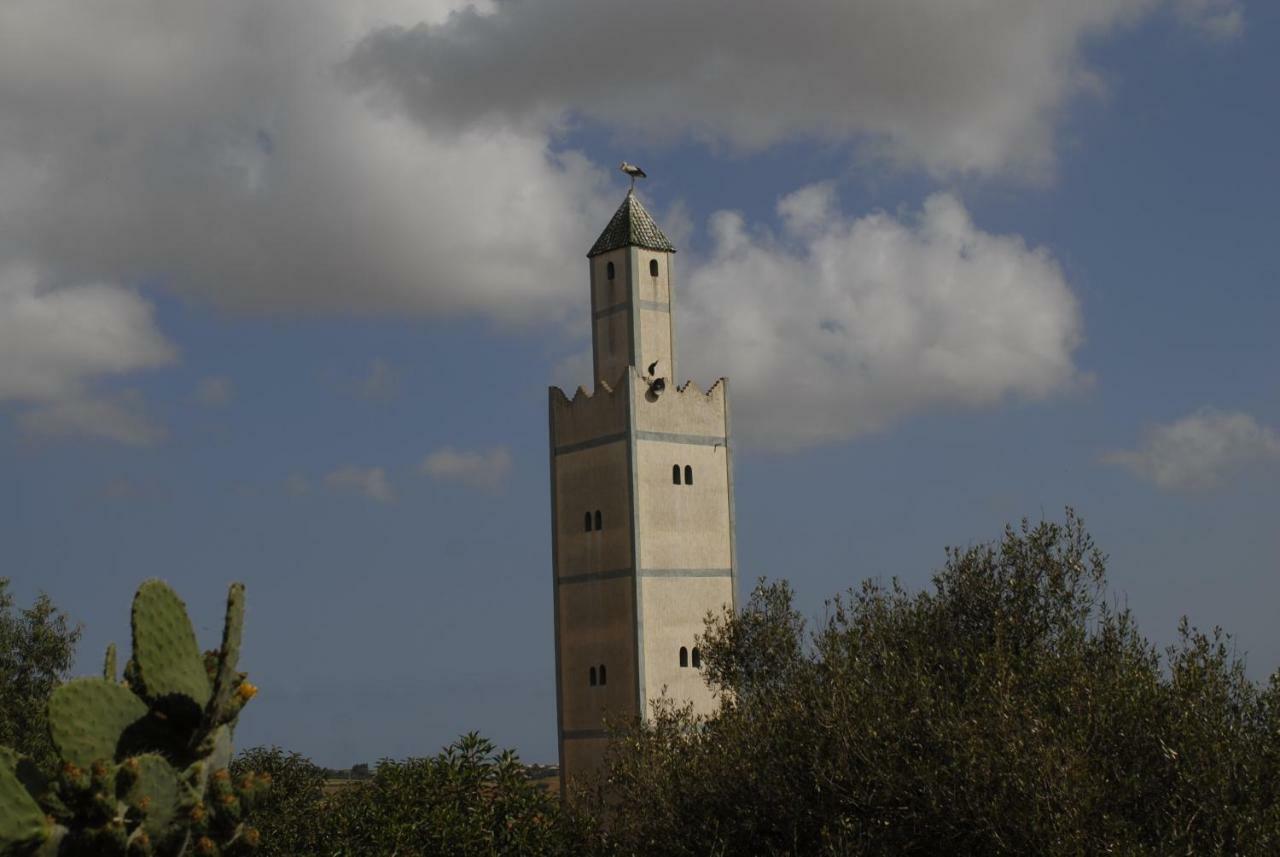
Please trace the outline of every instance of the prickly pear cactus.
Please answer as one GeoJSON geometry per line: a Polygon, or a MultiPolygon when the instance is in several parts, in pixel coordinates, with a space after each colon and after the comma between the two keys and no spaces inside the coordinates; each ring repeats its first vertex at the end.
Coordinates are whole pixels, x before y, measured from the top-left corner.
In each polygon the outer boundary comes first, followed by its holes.
{"type": "Polygon", "coordinates": [[[49,701],[50,735],[62,761],[57,772],[37,772],[29,761],[0,746],[0,857],[124,857],[245,854],[256,850],[259,834],[241,821],[246,810],[266,791],[270,777],[252,775],[235,780],[230,776],[231,736],[240,710],[257,691],[237,669],[244,612],[244,586],[234,583],[230,589],[221,648],[201,654],[183,602],[165,583],[152,580],[142,584],[134,599],[132,613],[133,654],[124,669],[124,682],[117,682],[115,646],[108,647],[102,678],[78,678],[56,689],[49,701]]]}

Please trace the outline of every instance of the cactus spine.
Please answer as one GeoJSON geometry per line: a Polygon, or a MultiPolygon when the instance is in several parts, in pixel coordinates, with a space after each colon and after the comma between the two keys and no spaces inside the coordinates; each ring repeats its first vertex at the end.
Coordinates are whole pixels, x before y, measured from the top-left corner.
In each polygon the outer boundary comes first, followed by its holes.
{"type": "Polygon", "coordinates": [[[243,811],[265,792],[270,778],[251,775],[233,783],[227,768],[231,758],[231,734],[242,706],[257,692],[237,668],[244,615],[244,589],[239,583],[230,587],[221,648],[201,654],[184,604],[164,582],[143,582],[135,595],[132,612],[132,655],[124,668],[124,680],[117,683],[115,646],[108,647],[101,678],[78,678],[56,689],[48,702],[50,734],[61,758],[61,769],[47,776],[11,750],[0,748],[0,857],[75,857],[79,855],[181,857],[191,854],[232,856],[255,850],[259,833],[242,822],[243,811]]]}

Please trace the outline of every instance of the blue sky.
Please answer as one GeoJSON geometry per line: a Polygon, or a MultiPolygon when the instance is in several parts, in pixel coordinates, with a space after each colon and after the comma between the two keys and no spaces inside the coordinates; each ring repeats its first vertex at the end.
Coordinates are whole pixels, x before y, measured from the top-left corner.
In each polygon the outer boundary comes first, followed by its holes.
{"type": "Polygon", "coordinates": [[[214,644],[227,582],[248,583],[247,667],[263,691],[242,719],[239,743],[285,745],[328,765],[427,753],[474,728],[536,761],[555,759],[545,389],[589,383],[585,252],[625,193],[624,157],[650,172],[639,192],[676,245],[681,373],[706,386],[723,373],[733,381],[740,578],[789,577],[806,612],[868,576],[926,585],[946,547],[994,538],[1006,522],[1078,510],[1110,558],[1111,585],[1154,641],[1171,642],[1180,616],[1231,630],[1256,679],[1280,666],[1274,606],[1280,598],[1280,301],[1275,258],[1280,9],[1232,0],[989,0],[975,4],[813,3],[803,15],[747,2],[719,15],[711,4],[512,3],[237,3],[161,16],[140,0],[109,14],[51,0],[7,4],[0,19],[0,565],[24,601],[42,590],[86,626],[79,671],[93,671],[107,641],[128,642],[128,603],[139,580],[163,576],[187,599],[205,643],[214,644]]]}

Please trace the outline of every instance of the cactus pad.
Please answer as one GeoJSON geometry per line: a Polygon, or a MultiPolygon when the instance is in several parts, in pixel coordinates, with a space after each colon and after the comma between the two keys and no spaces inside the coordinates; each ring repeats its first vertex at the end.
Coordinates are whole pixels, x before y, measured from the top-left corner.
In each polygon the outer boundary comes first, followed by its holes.
{"type": "Polygon", "coordinates": [[[143,816],[143,827],[153,841],[159,841],[168,836],[174,819],[178,812],[184,789],[171,765],[159,754],[145,754],[131,758],[132,781],[124,797],[127,804],[143,816]]]}
{"type": "Polygon", "coordinates": [[[0,755],[0,854],[17,854],[26,853],[26,849],[48,837],[49,829],[44,813],[15,773],[16,758],[11,754],[0,755]]]}
{"type": "Polygon", "coordinates": [[[207,758],[208,767],[212,772],[228,768],[232,759],[233,751],[231,730],[229,726],[224,725],[218,727],[212,735],[210,740],[211,746],[207,758]]]}
{"type": "Polygon", "coordinates": [[[110,643],[107,648],[104,660],[103,677],[106,681],[115,682],[117,679],[117,660],[115,643],[110,643]]]}
{"type": "Polygon", "coordinates": [[[136,594],[132,608],[133,655],[137,675],[143,686],[137,689],[147,698],[154,700],[173,695],[186,696],[202,709],[208,703],[211,692],[202,657],[184,604],[167,584],[157,580],[143,582],[136,594]]]}
{"type": "Polygon", "coordinates": [[[240,652],[244,612],[244,585],[235,583],[229,588],[224,628],[213,692],[212,712],[219,721],[223,721],[236,709],[232,709],[232,696],[242,679],[236,669],[240,652]]]}
{"type": "Polygon", "coordinates": [[[230,587],[222,647],[202,657],[183,604],[167,585],[152,580],[141,586],[133,604],[134,649],[118,684],[115,646],[108,646],[100,678],[75,679],[54,690],[47,704],[49,734],[62,759],[53,777],[44,776],[30,760],[0,746],[0,857],[180,857],[194,853],[241,854],[255,848],[259,836],[242,823],[243,812],[269,786],[270,778],[246,776],[237,786],[229,774],[232,730],[242,707],[257,691],[237,669],[244,609],[243,586],[230,587]]]}
{"type": "Polygon", "coordinates": [[[147,706],[126,687],[100,678],[81,678],[72,680],[54,691],[49,700],[49,717],[50,735],[64,761],[86,768],[94,761],[114,759],[119,742],[127,728],[148,715],[147,706]]]}

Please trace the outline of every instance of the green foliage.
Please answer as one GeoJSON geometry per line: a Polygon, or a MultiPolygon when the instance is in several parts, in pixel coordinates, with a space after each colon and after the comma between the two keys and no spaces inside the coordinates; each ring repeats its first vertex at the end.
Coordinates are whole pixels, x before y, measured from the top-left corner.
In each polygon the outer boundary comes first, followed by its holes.
{"type": "Polygon", "coordinates": [[[76,645],[80,637],[80,627],[70,623],[46,595],[41,595],[29,609],[15,610],[12,596],[7,592],[9,581],[0,577],[0,746],[11,747],[45,767],[52,767],[57,757],[48,736],[46,705],[50,693],[67,675],[73,662],[76,645]]]}
{"type": "Polygon", "coordinates": [[[1201,633],[1186,626],[1164,658],[1138,633],[1130,613],[1105,601],[1105,562],[1078,519],[1069,511],[1065,522],[1009,529],[998,543],[951,551],[930,592],[915,593],[871,583],[829,603],[825,622],[809,633],[785,584],[760,584],[742,614],[715,617],[702,644],[707,676],[726,702],[718,714],[703,719],[669,704],[658,706],[648,724],[625,730],[612,750],[608,781],[593,798],[612,807],[608,833],[597,836],[597,848],[627,854],[1150,854],[1260,854],[1280,852],[1280,677],[1263,688],[1249,681],[1222,632],[1201,633]]]}
{"type": "Polygon", "coordinates": [[[140,587],[133,604],[133,656],[125,667],[126,682],[116,684],[114,647],[108,648],[103,678],[79,678],[51,691],[47,705],[48,729],[59,760],[51,776],[42,775],[26,758],[0,747],[0,855],[96,855],[235,855],[255,850],[260,836],[242,817],[264,794],[270,779],[249,773],[233,779],[227,768],[231,754],[231,733],[241,708],[256,691],[236,669],[243,609],[243,587],[231,586],[222,648],[201,655],[184,605],[165,583],[150,580],[140,587]]]}
{"type": "Polygon", "coordinates": [[[250,813],[249,819],[263,831],[263,854],[322,854],[337,857],[391,853],[405,857],[436,855],[479,857],[483,855],[575,855],[584,838],[560,810],[558,797],[528,779],[525,767],[512,751],[496,751],[493,744],[473,733],[463,737],[435,757],[381,762],[370,779],[338,785],[325,797],[323,771],[296,754],[287,755],[278,749],[250,749],[236,764],[273,772],[273,793],[250,813]]]}
{"type": "Polygon", "coordinates": [[[253,773],[270,778],[271,789],[248,814],[246,819],[261,832],[260,854],[264,857],[292,857],[296,855],[330,853],[320,847],[317,831],[318,820],[326,813],[326,771],[298,753],[288,753],[276,747],[245,749],[229,766],[234,780],[253,773]]]}

